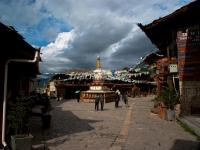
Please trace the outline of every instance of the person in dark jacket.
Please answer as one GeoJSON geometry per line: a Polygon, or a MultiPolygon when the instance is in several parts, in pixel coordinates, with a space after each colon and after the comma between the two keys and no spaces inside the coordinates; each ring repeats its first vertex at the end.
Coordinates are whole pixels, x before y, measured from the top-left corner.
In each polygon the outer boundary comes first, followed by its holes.
{"type": "Polygon", "coordinates": [[[104,96],[103,93],[100,97],[101,110],[102,111],[103,111],[104,103],[104,96]]]}
{"type": "Polygon", "coordinates": [[[95,110],[97,110],[98,112],[99,108],[100,96],[98,94],[95,99],[95,110]]]}
{"type": "Polygon", "coordinates": [[[122,94],[124,95],[122,97],[126,107],[129,107],[128,102],[128,96],[126,92],[122,94]]]}

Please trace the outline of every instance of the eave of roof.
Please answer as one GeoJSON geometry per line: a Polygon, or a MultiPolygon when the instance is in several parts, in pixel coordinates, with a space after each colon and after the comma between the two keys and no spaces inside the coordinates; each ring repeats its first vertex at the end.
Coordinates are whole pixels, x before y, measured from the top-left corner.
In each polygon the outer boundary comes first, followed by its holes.
{"type": "Polygon", "coordinates": [[[200,19],[197,19],[200,17],[198,17],[200,13],[200,1],[196,0],[197,1],[192,2],[187,5],[182,7],[174,12],[162,18],[155,20],[151,23],[146,25],[138,24],[139,27],[145,32],[148,37],[152,42],[154,44],[161,50],[170,42],[172,41],[172,31],[174,30],[176,31],[177,29],[190,26],[194,24],[200,24],[200,19]]]}
{"type": "Polygon", "coordinates": [[[28,59],[32,59],[34,58],[35,52],[37,49],[33,47],[28,43],[24,40],[23,36],[22,36],[11,26],[7,26],[0,22],[0,40],[2,44],[1,45],[0,49],[1,49],[4,51],[1,56],[6,59],[6,58],[9,59],[14,58],[23,59],[27,58],[28,59]]]}
{"type": "MultiPolygon", "coordinates": [[[[13,27],[4,25],[4,24],[0,22],[0,39],[1,43],[0,50],[1,50],[0,61],[1,65],[5,65],[3,64],[9,59],[25,59],[30,60],[34,59],[35,55],[35,51],[39,51],[40,54],[40,49],[37,49],[32,46],[24,40],[23,36],[20,35],[13,27]]],[[[39,58],[35,63],[31,64],[24,63],[20,63],[20,68],[18,64],[19,63],[14,63],[13,71],[15,71],[19,73],[19,71],[31,75],[39,74],[39,62],[37,61],[41,61],[41,58],[39,58]]]]}
{"type": "Polygon", "coordinates": [[[154,52],[156,53],[152,53],[147,56],[144,60],[145,63],[151,65],[152,64],[157,60],[166,56],[162,55],[163,54],[158,54],[158,52],[154,52]]]}

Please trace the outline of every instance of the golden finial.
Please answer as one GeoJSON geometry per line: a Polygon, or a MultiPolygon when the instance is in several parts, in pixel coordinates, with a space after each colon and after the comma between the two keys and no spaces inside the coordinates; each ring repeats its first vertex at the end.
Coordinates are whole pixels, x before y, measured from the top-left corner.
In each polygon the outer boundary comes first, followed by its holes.
{"type": "Polygon", "coordinates": [[[96,63],[96,69],[101,69],[101,65],[100,58],[101,57],[97,56],[96,63]]]}

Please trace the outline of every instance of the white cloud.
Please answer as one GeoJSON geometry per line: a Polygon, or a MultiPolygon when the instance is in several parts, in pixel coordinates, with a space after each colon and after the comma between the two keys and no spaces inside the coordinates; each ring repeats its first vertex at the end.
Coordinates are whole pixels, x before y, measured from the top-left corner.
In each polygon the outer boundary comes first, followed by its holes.
{"type": "Polygon", "coordinates": [[[69,32],[67,32],[59,33],[55,41],[50,43],[46,46],[41,48],[41,52],[42,50],[44,60],[48,59],[52,57],[55,57],[63,53],[65,49],[69,48],[70,44],[73,40],[75,35],[74,36],[74,32],[73,30],[69,32]]]}
{"type": "MultiPolygon", "coordinates": [[[[168,0],[166,3],[166,0],[139,0],[141,1],[133,0],[103,0],[99,1],[93,0],[84,0],[86,1],[78,0],[67,0],[52,1],[46,0],[45,5],[48,10],[54,17],[62,20],[69,24],[73,27],[76,32],[76,37],[71,43],[72,47],[63,49],[63,56],[71,60],[71,63],[66,68],[70,67],[81,68],[81,67],[85,68],[94,66],[96,56],[99,55],[101,56],[104,62],[104,67],[123,67],[123,65],[136,63],[139,57],[146,55],[147,52],[151,51],[154,47],[143,32],[136,27],[135,23],[141,22],[142,23],[148,23],[158,18],[168,14],[180,7],[179,0],[168,0]]],[[[55,53],[61,53],[58,49],[55,53]]]]}
{"type": "Polygon", "coordinates": [[[129,33],[123,38],[117,42],[113,44],[110,45],[107,49],[105,53],[105,57],[111,57],[112,55],[113,54],[117,52],[120,48],[124,48],[122,47],[131,40],[134,40],[132,39],[137,38],[138,35],[142,33],[138,30],[138,27],[134,26],[133,27],[129,33]]]}
{"type": "Polygon", "coordinates": [[[15,23],[19,24],[28,26],[28,27],[37,25],[43,18],[49,16],[49,14],[44,12],[41,12],[41,10],[43,6],[43,1],[41,0],[35,0],[35,2],[33,3],[27,3],[30,1],[24,0],[16,0],[18,1],[12,0],[8,1],[6,0],[2,0],[0,3],[0,20],[1,20],[6,23],[12,25],[17,24],[15,23]]]}
{"type": "Polygon", "coordinates": [[[54,71],[59,70],[59,71],[63,69],[63,65],[70,64],[71,62],[71,60],[66,57],[63,57],[62,53],[63,54],[65,50],[70,48],[70,45],[73,40],[75,36],[75,33],[73,29],[72,31],[68,32],[59,33],[55,41],[50,43],[46,46],[41,48],[42,56],[42,61],[44,62],[42,68],[46,70],[47,71],[54,71]],[[45,66],[47,67],[44,67],[45,66]]]}
{"type": "MultiPolygon", "coordinates": [[[[139,22],[145,24],[149,23],[158,18],[167,15],[188,2],[183,3],[182,0],[104,0],[34,0],[36,1],[22,0],[14,1],[0,0],[0,19],[7,23],[21,25],[21,31],[30,32],[27,28],[27,26],[35,27],[36,26],[41,27],[43,24],[43,20],[48,21],[49,17],[56,19],[52,21],[59,21],[73,28],[73,30],[69,32],[62,31],[62,29],[54,23],[41,31],[41,38],[47,38],[47,41],[53,41],[42,48],[42,57],[41,70],[42,72],[51,71],[55,72],[59,71],[63,71],[69,68],[92,68],[95,64],[95,59],[97,55],[101,56],[105,67],[109,68],[116,67],[121,68],[128,64],[133,64],[142,56],[153,49],[154,47],[143,32],[134,24],[139,22]],[[55,37],[56,34],[57,36],[54,41],[51,39],[55,37]]],[[[39,30],[36,27],[35,30],[39,30]]],[[[40,38],[38,36],[34,38],[40,38]]]]}

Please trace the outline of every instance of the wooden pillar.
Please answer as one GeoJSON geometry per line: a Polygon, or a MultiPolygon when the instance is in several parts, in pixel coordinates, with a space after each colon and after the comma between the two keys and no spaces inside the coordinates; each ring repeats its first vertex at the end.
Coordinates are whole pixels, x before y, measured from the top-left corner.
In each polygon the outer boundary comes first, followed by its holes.
{"type": "MultiPolygon", "coordinates": [[[[3,107],[3,103],[2,102],[3,98],[1,96],[0,103],[0,139],[2,142],[2,119],[3,107]]],[[[2,144],[0,141],[0,147],[1,149],[1,144],[2,144]]]]}
{"type": "Polygon", "coordinates": [[[0,150],[1,148],[2,142],[1,144],[2,138],[2,119],[3,115],[2,117],[3,111],[3,89],[4,85],[3,87],[4,83],[4,70],[3,72],[4,68],[4,67],[1,66],[0,69],[0,85],[3,85],[1,86],[0,87],[0,141],[1,139],[0,144],[0,150]]]}

